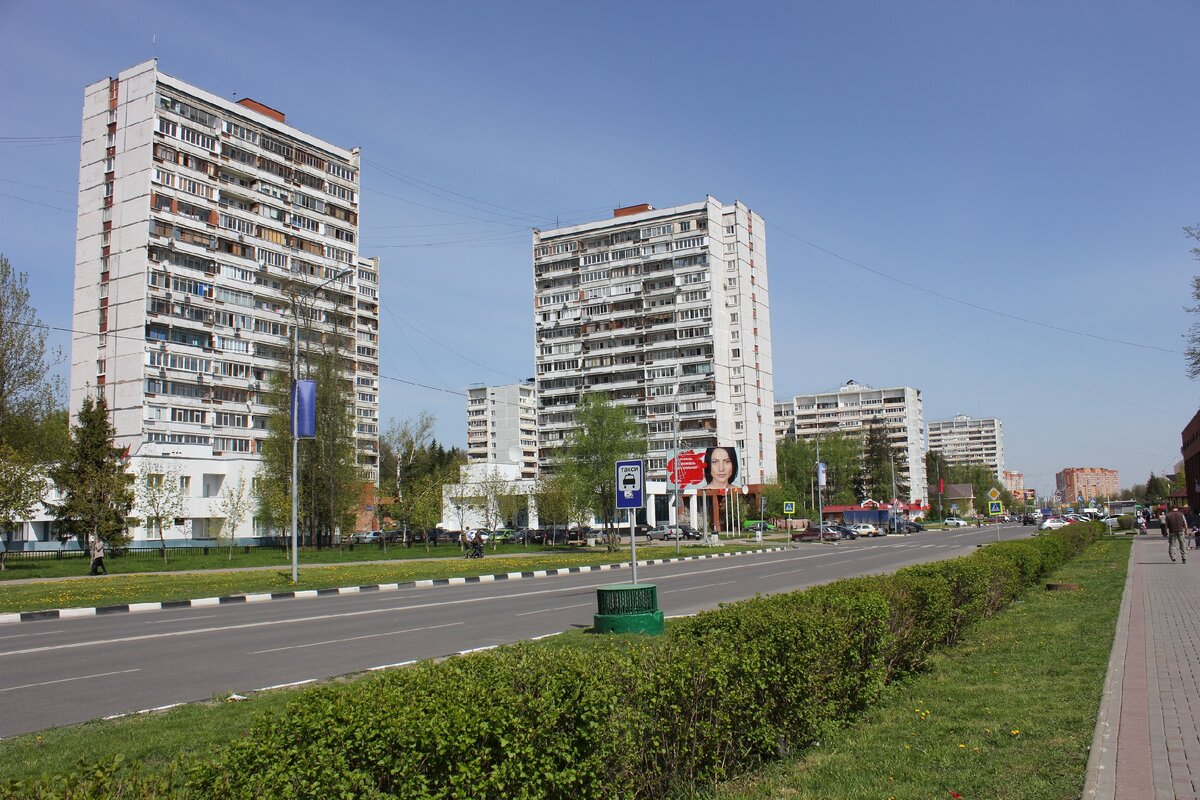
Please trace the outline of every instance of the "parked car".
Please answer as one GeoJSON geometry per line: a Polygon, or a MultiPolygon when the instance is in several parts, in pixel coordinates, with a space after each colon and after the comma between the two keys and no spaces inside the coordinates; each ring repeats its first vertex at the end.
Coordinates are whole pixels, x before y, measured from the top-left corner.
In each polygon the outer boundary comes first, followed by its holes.
{"type": "Polygon", "coordinates": [[[689,526],[662,524],[653,529],[649,535],[651,539],[658,539],[662,541],[670,540],[697,539],[701,538],[699,532],[689,526]]]}
{"type": "Polygon", "coordinates": [[[1037,520],[1034,515],[1030,514],[1026,514],[1021,518],[1022,525],[1037,525],[1037,520]]]}
{"type": "Polygon", "coordinates": [[[1039,528],[1039,530],[1053,530],[1060,529],[1067,526],[1070,522],[1064,518],[1058,517],[1049,517],[1044,519],[1039,528]]]}
{"type": "Polygon", "coordinates": [[[958,527],[966,527],[969,523],[962,519],[957,517],[947,517],[943,523],[946,528],[958,527]]]}
{"type": "Polygon", "coordinates": [[[377,543],[381,541],[382,537],[382,532],[377,530],[375,531],[367,531],[357,532],[352,535],[350,539],[351,543],[356,544],[362,544],[377,543]]]}
{"type": "Polygon", "coordinates": [[[831,528],[839,533],[843,539],[855,540],[859,538],[859,533],[849,526],[839,524],[835,524],[831,528]]]}
{"type": "Polygon", "coordinates": [[[793,531],[790,537],[792,542],[811,541],[820,541],[835,542],[840,540],[842,536],[835,526],[828,524],[824,524],[819,528],[812,526],[803,530],[793,531]]]}
{"type": "Polygon", "coordinates": [[[917,522],[909,520],[900,520],[897,526],[897,531],[903,533],[914,533],[924,531],[925,527],[921,524],[917,522]]]}
{"type": "Polygon", "coordinates": [[[881,531],[875,526],[869,523],[859,523],[849,526],[860,536],[868,536],[873,537],[881,535],[881,531]]]}

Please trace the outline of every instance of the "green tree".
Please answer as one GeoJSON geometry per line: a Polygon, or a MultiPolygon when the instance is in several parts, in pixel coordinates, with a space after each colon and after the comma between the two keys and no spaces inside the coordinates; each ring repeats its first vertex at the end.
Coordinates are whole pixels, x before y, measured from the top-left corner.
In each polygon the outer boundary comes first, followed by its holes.
{"type": "MultiPolygon", "coordinates": [[[[1193,379],[1200,377],[1200,323],[1193,323],[1189,328],[1187,335],[1187,345],[1185,351],[1185,360],[1188,376],[1193,379]]],[[[1183,228],[1186,236],[1194,240],[1200,241],[1200,225],[1196,226],[1187,226],[1183,228]]],[[[1200,302],[1200,276],[1193,276],[1191,291],[1193,300],[1200,302]]],[[[1200,247],[1192,247],[1191,252],[1195,259],[1200,260],[1200,247]]],[[[1189,313],[1200,313],[1200,304],[1186,309],[1189,313]]]]}
{"type": "Polygon", "coordinates": [[[27,274],[14,271],[8,259],[0,254],[0,442],[17,450],[36,454],[34,459],[44,464],[62,456],[68,429],[64,412],[54,416],[59,409],[56,397],[61,388],[57,379],[48,377],[52,363],[61,360],[61,353],[47,351],[46,341],[48,330],[38,317],[35,309],[30,303],[27,274]],[[43,440],[43,436],[57,433],[57,438],[49,442],[43,440]]]}
{"type": "Polygon", "coordinates": [[[582,395],[576,410],[576,425],[555,464],[582,498],[587,498],[587,506],[602,522],[609,552],[619,547],[619,531],[614,527],[615,507],[615,461],[642,456],[646,451],[645,432],[623,407],[616,405],[603,393],[582,395]]]}
{"type": "Polygon", "coordinates": [[[950,465],[940,450],[931,449],[926,452],[925,458],[926,472],[929,489],[929,503],[937,519],[944,518],[943,499],[938,490],[939,480],[947,484],[952,483],[950,465]]]}
{"type": "Polygon", "coordinates": [[[1151,472],[1145,487],[1145,499],[1147,504],[1152,505],[1157,505],[1166,502],[1168,496],[1170,491],[1170,482],[1163,476],[1159,476],[1151,472]]]}
{"type": "MultiPolygon", "coordinates": [[[[346,377],[347,367],[332,345],[309,353],[302,365],[302,373],[317,381],[315,418],[316,440],[303,439],[299,443],[297,494],[299,538],[304,544],[325,547],[332,543],[334,532],[353,529],[363,486],[362,476],[357,464],[354,431],[352,385],[346,377]]],[[[271,409],[257,484],[258,516],[277,530],[290,531],[292,451],[291,425],[291,375],[283,371],[272,373],[268,382],[267,403],[271,409]]]]}
{"type": "MultiPolygon", "coordinates": [[[[25,453],[15,450],[6,444],[0,442],[0,533],[13,530],[21,523],[33,515],[42,499],[46,486],[44,469],[31,457],[25,453]]],[[[4,551],[0,549],[0,570],[4,570],[4,551]]]]}
{"type": "Polygon", "coordinates": [[[247,491],[245,476],[239,471],[236,481],[226,477],[214,509],[222,516],[218,532],[218,541],[228,541],[228,559],[232,560],[232,552],[237,530],[250,511],[252,499],[247,491]]]}
{"type": "Polygon", "coordinates": [[[560,473],[541,476],[536,482],[534,492],[534,499],[539,526],[545,527],[567,526],[577,515],[573,500],[578,494],[569,484],[566,476],[560,473]]]}
{"type": "Polygon", "coordinates": [[[128,517],[134,503],[133,478],[124,468],[124,451],[113,444],[115,432],[108,418],[108,406],[102,394],[85,397],[74,426],[65,458],[51,469],[50,475],[62,495],[61,503],[49,505],[51,512],[64,527],[80,538],[85,546],[97,538],[111,546],[119,546],[126,541],[128,517]]]}
{"type": "Polygon", "coordinates": [[[159,538],[163,561],[167,561],[167,550],[165,542],[165,526],[174,526],[176,518],[182,516],[185,502],[180,481],[181,469],[177,464],[158,459],[146,458],[139,462],[135,487],[135,505],[148,532],[155,531],[159,538]]]}
{"type": "Polygon", "coordinates": [[[873,419],[869,426],[863,447],[863,487],[867,498],[882,502],[890,501],[894,497],[905,497],[908,493],[908,488],[903,479],[903,475],[896,465],[897,460],[903,465],[903,454],[899,453],[889,441],[886,427],[873,419]]]}

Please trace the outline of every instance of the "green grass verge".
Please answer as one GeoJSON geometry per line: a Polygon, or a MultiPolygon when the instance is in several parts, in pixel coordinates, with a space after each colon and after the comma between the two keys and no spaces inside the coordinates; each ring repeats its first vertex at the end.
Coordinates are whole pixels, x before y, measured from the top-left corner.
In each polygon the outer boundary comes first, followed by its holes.
{"type": "Polygon", "coordinates": [[[712,800],[814,800],[818,798],[950,798],[950,789],[968,800],[1047,800],[1080,797],[1131,550],[1128,539],[1102,540],[1055,574],[1054,580],[1081,584],[1081,591],[1046,591],[1041,584],[1028,592],[1022,601],[971,631],[959,645],[934,656],[926,672],[888,689],[882,701],[860,724],[838,730],[799,759],[780,763],[721,788],[710,796],[712,800]]]}
{"type": "MultiPolygon", "coordinates": [[[[301,565],[298,585],[291,582],[290,564],[247,571],[220,571],[220,566],[209,560],[210,570],[194,573],[148,573],[0,584],[0,613],[192,599],[219,596],[406,582],[431,579],[529,571],[629,561],[628,549],[613,552],[583,551],[573,548],[527,555],[498,555],[489,551],[483,560],[468,560],[460,557],[351,564],[314,564],[306,560],[301,565]]],[[[674,544],[662,546],[638,546],[638,560],[674,557],[674,544]]],[[[681,547],[681,555],[752,550],[755,545],[711,547],[681,547]]]]}

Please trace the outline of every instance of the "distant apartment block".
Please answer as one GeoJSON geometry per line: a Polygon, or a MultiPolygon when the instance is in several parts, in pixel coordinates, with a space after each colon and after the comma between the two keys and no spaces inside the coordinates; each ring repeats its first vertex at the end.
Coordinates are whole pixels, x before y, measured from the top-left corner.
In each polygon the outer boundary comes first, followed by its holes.
{"type": "MultiPolygon", "coordinates": [[[[249,99],[234,102],[160,72],[152,60],[85,88],[81,141],[69,409],[74,416],[89,393],[104,392],[119,445],[128,448],[134,464],[145,458],[161,459],[179,468],[187,502],[181,525],[172,526],[168,538],[213,538],[220,519],[213,507],[225,482],[242,476],[249,486],[257,471],[270,416],[266,390],[272,375],[290,375],[294,336],[302,355],[310,350],[331,348],[341,356],[344,385],[352,387],[358,463],[365,481],[376,480],[378,455],[379,261],[359,255],[359,152],[338,147],[288,125],[283,113],[249,99]]],[[[236,533],[240,538],[269,533],[248,519],[236,533]]]]}
{"type": "MultiPolygon", "coordinates": [[[[919,390],[909,387],[874,388],[851,380],[835,391],[797,395],[789,400],[776,402],[774,406],[775,432],[778,439],[797,438],[811,441],[822,435],[833,433],[865,435],[872,422],[884,425],[889,442],[901,457],[895,465],[909,487],[908,503],[927,502],[928,486],[925,463],[923,404],[919,390]]],[[[890,498],[871,498],[877,500],[885,500],[890,498]]]]}
{"type": "Polygon", "coordinates": [[[1019,493],[1023,493],[1025,489],[1023,473],[1008,471],[1004,471],[1001,477],[1002,483],[1005,488],[1015,496],[1019,493]]]}
{"type": "Polygon", "coordinates": [[[712,198],[662,210],[643,204],[615,210],[613,218],[533,234],[533,251],[539,459],[544,470],[575,428],[575,410],[581,394],[603,391],[647,428],[647,480],[666,480],[666,463],[674,447],[736,446],[741,454],[741,473],[750,485],[774,481],[776,464],[771,412],[773,385],[765,225],[761,217],[739,202],[723,204],[712,198]]]}
{"type": "Polygon", "coordinates": [[[536,422],[537,410],[536,389],[532,378],[528,382],[499,386],[476,386],[468,389],[467,412],[467,455],[469,464],[516,464],[519,468],[518,478],[537,478],[537,435],[536,422]]]}
{"type": "Polygon", "coordinates": [[[1103,501],[1116,496],[1119,491],[1119,480],[1118,471],[1104,468],[1087,467],[1089,468],[1066,468],[1056,474],[1056,495],[1061,502],[1071,504],[1078,502],[1078,498],[1082,497],[1085,502],[1096,500],[1103,501]]]}
{"type": "Polygon", "coordinates": [[[1002,479],[1005,468],[1004,438],[1002,422],[995,418],[974,418],[964,415],[957,415],[952,419],[929,422],[928,449],[939,451],[949,464],[982,464],[994,471],[998,479],[1002,479]]]}

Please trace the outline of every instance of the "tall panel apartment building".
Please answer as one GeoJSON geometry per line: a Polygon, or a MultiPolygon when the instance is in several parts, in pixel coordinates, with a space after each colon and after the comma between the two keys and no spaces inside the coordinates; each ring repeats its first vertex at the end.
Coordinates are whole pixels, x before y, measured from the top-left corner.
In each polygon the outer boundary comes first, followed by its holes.
{"type": "Polygon", "coordinates": [[[666,480],[666,464],[677,439],[680,449],[732,444],[741,450],[741,471],[749,485],[774,481],[776,464],[771,415],[773,383],[764,220],[740,202],[726,205],[711,197],[701,202],[664,209],[643,205],[617,209],[612,219],[533,233],[539,459],[546,468],[575,426],[575,407],[582,393],[604,391],[646,426],[648,440],[647,479],[666,480]]]}
{"type": "Polygon", "coordinates": [[[1002,421],[995,418],[974,418],[964,415],[958,415],[950,420],[931,421],[928,426],[929,449],[940,451],[949,464],[982,464],[994,471],[998,479],[1003,480],[1005,469],[1005,453],[1002,421]]]}
{"type": "Polygon", "coordinates": [[[536,388],[532,379],[526,382],[501,386],[475,386],[468,389],[467,412],[467,455],[469,464],[519,464],[521,478],[537,478],[536,388]]]}
{"type": "MultiPolygon", "coordinates": [[[[798,395],[789,400],[777,402],[774,407],[775,432],[779,439],[796,438],[812,441],[822,434],[836,433],[865,435],[872,422],[884,425],[889,442],[897,452],[902,452],[904,457],[895,463],[909,488],[908,503],[928,503],[928,485],[925,466],[923,404],[919,390],[909,387],[873,388],[851,380],[835,391],[798,395]]],[[[891,498],[870,498],[879,501],[891,498]]]]}
{"type": "MultiPolygon", "coordinates": [[[[74,297],[70,408],[75,415],[88,392],[103,391],[110,408],[118,445],[127,446],[135,463],[142,457],[168,458],[180,468],[187,499],[185,537],[211,537],[215,501],[226,479],[254,476],[267,430],[266,384],[273,372],[289,370],[294,323],[299,320],[301,350],[318,341],[336,346],[343,356],[345,382],[354,386],[359,462],[366,480],[376,479],[378,446],[378,260],[358,256],[359,153],[324,142],[286,124],[284,114],[250,100],[231,102],[158,71],[154,60],[86,87],[83,110],[74,297]]],[[[236,535],[254,533],[248,521],[236,535]]]]}

